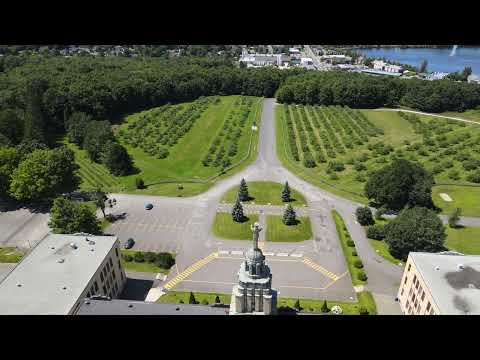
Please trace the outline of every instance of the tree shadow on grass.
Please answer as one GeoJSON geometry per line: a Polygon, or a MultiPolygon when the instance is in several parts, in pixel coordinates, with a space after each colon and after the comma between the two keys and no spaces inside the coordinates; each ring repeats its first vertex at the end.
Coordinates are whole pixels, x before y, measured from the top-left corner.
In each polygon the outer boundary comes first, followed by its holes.
{"type": "Polygon", "coordinates": [[[236,221],[233,222],[240,223],[244,223],[249,221],[250,219],[249,217],[245,216],[244,216],[241,221],[238,222],[236,221]]]}
{"type": "Polygon", "coordinates": [[[278,315],[296,315],[298,312],[299,311],[291,307],[287,306],[280,306],[282,307],[278,307],[277,311],[278,315]]]}
{"type": "Polygon", "coordinates": [[[302,222],[298,219],[297,218],[294,222],[294,223],[288,225],[284,224],[287,226],[296,226],[301,224],[302,222]]]}

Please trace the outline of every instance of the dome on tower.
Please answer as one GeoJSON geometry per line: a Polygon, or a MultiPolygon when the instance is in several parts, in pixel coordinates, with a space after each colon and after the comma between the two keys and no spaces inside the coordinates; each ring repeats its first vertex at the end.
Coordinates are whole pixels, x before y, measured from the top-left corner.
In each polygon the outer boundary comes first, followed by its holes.
{"type": "Polygon", "coordinates": [[[265,258],[262,252],[259,248],[251,248],[247,251],[246,256],[247,260],[250,262],[254,263],[263,262],[265,258]]]}

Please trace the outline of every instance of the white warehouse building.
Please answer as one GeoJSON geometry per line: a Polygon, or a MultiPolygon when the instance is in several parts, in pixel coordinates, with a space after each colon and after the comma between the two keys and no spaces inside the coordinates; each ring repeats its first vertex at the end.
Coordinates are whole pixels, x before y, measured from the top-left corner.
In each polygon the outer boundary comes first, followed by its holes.
{"type": "Polygon", "coordinates": [[[64,315],[76,314],[85,297],[98,296],[107,296],[114,299],[121,293],[126,282],[126,276],[121,261],[119,242],[116,236],[92,236],[84,234],[67,235],[59,234],[50,234],[35,246],[0,283],[0,315],[45,315],[49,314],[64,315]]]}

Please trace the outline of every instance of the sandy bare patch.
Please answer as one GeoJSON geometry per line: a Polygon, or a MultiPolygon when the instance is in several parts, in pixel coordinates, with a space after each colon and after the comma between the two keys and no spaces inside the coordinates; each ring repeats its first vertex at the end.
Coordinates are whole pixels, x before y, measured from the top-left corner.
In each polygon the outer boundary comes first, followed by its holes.
{"type": "Polygon", "coordinates": [[[444,193],[440,193],[439,195],[443,200],[447,202],[451,202],[453,201],[451,197],[448,194],[444,193]]]}

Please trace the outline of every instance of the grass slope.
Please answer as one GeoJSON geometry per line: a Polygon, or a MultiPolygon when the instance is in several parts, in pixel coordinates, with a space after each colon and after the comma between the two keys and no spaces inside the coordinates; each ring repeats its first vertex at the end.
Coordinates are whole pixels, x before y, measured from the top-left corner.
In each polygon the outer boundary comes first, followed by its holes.
{"type": "Polygon", "coordinates": [[[0,262],[3,263],[15,263],[19,262],[22,258],[24,254],[20,252],[14,247],[4,247],[0,248],[0,262]]]}
{"type": "MultiPolygon", "coordinates": [[[[385,166],[386,162],[379,162],[383,158],[390,162],[393,154],[414,161],[419,161],[426,169],[431,171],[435,166],[451,161],[453,165],[450,169],[445,166],[441,172],[435,175],[435,180],[438,185],[433,187],[433,198],[437,206],[441,207],[444,213],[450,213],[454,207],[461,207],[465,216],[480,216],[480,203],[475,201],[476,194],[480,195],[480,185],[467,181],[467,176],[473,171],[466,171],[457,156],[460,152],[468,152],[472,157],[480,160],[480,148],[476,139],[480,139],[480,126],[473,124],[465,124],[425,115],[418,118],[425,124],[443,126],[447,131],[434,134],[434,138],[445,134],[449,140],[461,134],[468,133],[471,138],[457,143],[451,143],[445,148],[438,147],[438,139],[435,146],[429,147],[422,143],[422,136],[414,132],[413,126],[396,112],[377,110],[360,110],[375,126],[384,130],[384,135],[370,138],[368,142],[362,145],[355,145],[353,149],[347,151],[344,155],[338,154],[334,160],[341,162],[345,165],[345,170],[337,173],[339,179],[333,179],[326,173],[327,163],[319,163],[313,168],[306,168],[300,163],[293,159],[287,139],[287,131],[283,115],[283,106],[278,106],[275,110],[276,118],[277,154],[284,166],[305,180],[313,184],[345,198],[365,204],[369,201],[363,196],[364,182],[358,180],[357,175],[362,174],[364,179],[368,179],[368,171],[373,171],[385,166]],[[387,156],[376,155],[368,148],[368,144],[382,142],[393,147],[394,152],[387,156]],[[352,164],[347,164],[351,158],[355,159],[361,153],[369,154],[369,159],[364,162],[367,169],[362,171],[356,171],[352,164]],[[437,195],[442,192],[446,192],[455,200],[451,203],[446,203],[437,195]],[[426,151],[414,150],[407,151],[407,142],[411,144],[417,143],[426,151]],[[460,179],[451,179],[450,170],[458,170],[460,179]],[[443,153],[447,149],[452,152],[448,155],[443,153]]],[[[308,118],[312,118],[312,111],[307,111],[308,118]]]]}
{"type": "MultiPolygon", "coordinates": [[[[170,155],[163,160],[149,155],[139,148],[135,148],[120,140],[134,160],[135,166],[139,169],[139,173],[121,177],[112,176],[103,165],[94,163],[89,160],[85,152],[70,144],[69,145],[75,152],[77,162],[80,167],[80,175],[82,179],[81,189],[89,190],[97,186],[101,186],[108,191],[169,196],[193,196],[205,191],[216,182],[244,168],[256,158],[258,139],[258,132],[251,132],[251,126],[255,120],[258,126],[260,122],[263,102],[261,98],[253,98],[250,114],[242,130],[242,134],[238,142],[238,150],[236,155],[231,158],[232,164],[240,163],[220,176],[207,182],[211,177],[219,174],[221,169],[210,166],[206,167],[202,163],[202,159],[207,152],[216,135],[220,133],[225,120],[231,112],[236,110],[234,103],[240,96],[219,97],[219,103],[210,105],[196,122],[188,133],[174,146],[169,149],[170,155]],[[148,187],[142,190],[136,189],[134,184],[136,177],[142,177],[148,187]],[[183,189],[179,189],[179,184],[183,185],[183,189]]],[[[125,129],[140,116],[156,110],[156,108],[145,112],[133,114],[127,117],[122,125],[114,129],[116,133],[121,129],[125,129]]]]}
{"type": "Polygon", "coordinates": [[[446,231],[447,235],[445,246],[450,249],[456,251],[466,254],[473,255],[480,255],[480,227],[462,227],[454,229],[447,227],[446,231]]]}
{"type": "Polygon", "coordinates": [[[250,227],[253,223],[257,222],[259,217],[258,214],[250,214],[245,216],[249,219],[241,223],[234,222],[230,213],[217,213],[214,222],[212,231],[215,236],[226,239],[239,240],[248,240],[252,239],[252,231],[250,227]]]}
{"type": "Polygon", "coordinates": [[[266,241],[273,242],[298,242],[308,240],[313,237],[311,228],[310,219],[307,217],[298,217],[297,220],[299,221],[296,225],[292,225],[288,226],[284,224],[282,220],[282,216],[267,215],[266,220],[266,241]]]}

